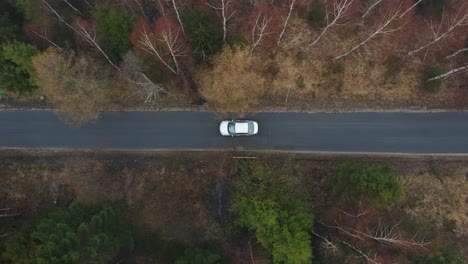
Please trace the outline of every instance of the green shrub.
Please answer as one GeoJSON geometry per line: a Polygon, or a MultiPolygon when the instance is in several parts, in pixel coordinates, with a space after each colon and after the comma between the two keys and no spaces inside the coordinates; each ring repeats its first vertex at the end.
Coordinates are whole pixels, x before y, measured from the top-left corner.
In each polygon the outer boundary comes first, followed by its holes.
{"type": "Polygon", "coordinates": [[[26,92],[30,92],[38,88],[34,79],[34,70],[32,64],[32,57],[40,53],[37,49],[29,44],[18,42],[10,42],[12,43],[5,44],[1,47],[0,62],[0,88],[17,93],[21,94],[26,92]]]}
{"type": "Polygon", "coordinates": [[[204,62],[210,59],[211,56],[222,49],[223,45],[223,36],[222,29],[201,9],[197,8],[191,8],[186,10],[182,13],[181,17],[188,40],[193,49],[198,62],[204,62]]]}
{"type": "Polygon", "coordinates": [[[23,22],[16,10],[7,3],[0,3],[0,18],[0,45],[4,43],[23,40],[24,38],[22,30],[22,22],[23,22]]]}
{"type": "Polygon", "coordinates": [[[286,158],[280,159],[272,158],[268,159],[264,158],[249,161],[240,160],[237,166],[237,171],[238,177],[233,184],[233,194],[235,200],[243,197],[252,198],[260,200],[272,200],[282,205],[286,205],[295,204],[298,200],[302,200],[304,192],[301,192],[300,179],[301,175],[295,167],[292,158],[286,158]]]}
{"type": "Polygon", "coordinates": [[[221,263],[221,257],[217,254],[210,252],[210,251],[198,248],[189,248],[185,250],[184,255],[179,258],[175,261],[175,264],[217,264],[221,263]]]}
{"type": "Polygon", "coordinates": [[[442,79],[435,80],[431,81],[428,82],[427,80],[434,77],[438,76],[444,73],[445,72],[441,69],[437,67],[428,67],[424,69],[421,80],[421,90],[432,93],[436,92],[440,87],[442,83],[442,79]]]}
{"type": "Polygon", "coordinates": [[[348,198],[356,200],[361,199],[366,199],[384,204],[391,202],[395,202],[403,198],[404,194],[403,188],[389,170],[378,166],[368,165],[360,165],[355,163],[345,162],[337,168],[330,182],[330,195],[333,197],[342,197],[347,196],[348,198]]]}
{"type": "Polygon", "coordinates": [[[21,13],[25,20],[31,20],[33,17],[34,11],[33,0],[9,0],[9,3],[16,8],[17,11],[21,13]]]}
{"type": "Polygon", "coordinates": [[[326,16],[326,11],[323,5],[317,4],[313,4],[308,11],[307,18],[308,21],[312,26],[317,27],[323,27],[324,25],[325,20],[326,16]]]}
{"type": "Polygon", "coordinates": [[[261,201],[243,198],[233,208],[237,217],[235,223],[241,227],[245,227],[254,232],[259,243],[271,252],[274,263],[310,263],[312,255],[311,241],[309,231],[312,230],[312,216],[308,214],[298,207],[291,210],[286,210],[280,207],[278,203],[271,201],[261,201]]]}
{"type": "Polygon", "coordinates": [[[128,230],[128,226],[121,219],[119,213],[111,207],[103,207],[100,211],[93,215],[89,215],[84,208],[77,204],[73,204],[66,209],[55,210],[45,214],[37,222],[31,229],[27,229],[7,241],[3,255],[6,259],[16,263],[106,263],[117,255],[121,249],[133,250],[133,240],[128,230]]]}
{"type": "Polygon", "coordinates": [[[107,52],[115,59],[121,59],[122,57],[130,48],[129,37],[136,19],[125,11],[116,9],[107,5],[97,5],[93,11],[93,14],[96,19],[99,31],[102,35],[100,41],[106,52],[107,52]]]}

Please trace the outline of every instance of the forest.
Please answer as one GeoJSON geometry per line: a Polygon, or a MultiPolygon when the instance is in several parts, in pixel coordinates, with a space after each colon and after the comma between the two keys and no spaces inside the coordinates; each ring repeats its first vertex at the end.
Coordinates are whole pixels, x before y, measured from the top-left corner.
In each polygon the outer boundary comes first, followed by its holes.
{"type": "Polygon", "coordinates": [[[86,153],[57,153],[34,151],[1,152],[0,173],[0,263],[200,263],[204,264],[227,263],[359,263],[465,264],[467,260],[466,235],[467,220],[466,210],[468,163],[465,157],[413,157],[343,156],[243,153],[241,158],[238,153],[115,153],[94,152],[86,153]]]}
{"type": "Polygon", "coordinates": [[[4,94],[2,102],[6,107],[25,108],[52,108],[62,111],[66,120],[77,124],[96,119],[100,111],[135,109],[201,109],[240,113],[261,110],[296,110],[331,109],[335,110],[433,108],[456,109],[464,108],[467,102],[468,4],[463,0],[190,0],[5,0],[1,2],[0,36],[0,89],[4,94]]]}

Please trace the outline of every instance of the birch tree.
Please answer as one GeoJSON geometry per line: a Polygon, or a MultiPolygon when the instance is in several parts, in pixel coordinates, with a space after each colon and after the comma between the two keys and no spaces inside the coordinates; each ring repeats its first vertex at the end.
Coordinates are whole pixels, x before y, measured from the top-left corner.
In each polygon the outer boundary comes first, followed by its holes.
{"type": "Polygon", "coordinates": [[[304,48],[304,52],[308,52],[325,34],[331,27],[339,25],[339,21],[347,15],[347,12],[349,8],[352,4],[354,0],[342,0],[334,3],[333,11],[329,12],[327,12],[327,24],[320,34],[316,37],[314,41],[309,44],[304,48]],[[328,23],[328,19],[331,14],[333,16],[333,20],[329,22],[328,23]]]}
{"type": "Polygon", "coordinates": [[[173,8],[175,12],[176,16],[181,28],[181,30],[183,34],[184,36],[185,34],[184,27],[182,21],[180,17],[179,10],[179,8],[176,3],[176,0],[171,0],[173,8]]]}
{"type": "Polygon", "coordinates": [[[382,2],[384,1],[382,0],[376,0],[364,13],[361,18],[365,18],[372,10],[382,2]]]}
{"type": "Polygon", "coordinates": [[[445,27],[443,22],[444,18],[442,20],[436,27],[430,21],[429,25],[433,36],[432,40],[413,50],[407,53],[402,59],[406,59],[411,56],[412,56],[421,51],[435,44],[449,36],[456,29],[460,27],[468,26],[468,5],[465,5],[460,8],[460,11],[455,14],[456,15],[449,20],[445,27]]]}
{"type": "Polygon", "coordinates": [[[253,54],[253,52],[257,46],[261,45],[262,41],[266,35],[268,35],[272,33],[267,30],[268,28],[268,24],[271,20],[273,18],[265,16],[260,12],[259,12],[255,21],[255,23],[252,29],[251,36],[251,47],[249,51],[250,58],[253,54]]]}
{"type": "Polygon", "coordinates": [[[293,10],[295,6],[297,0],[289,0],[288,7],[288,13],[285,19],[284,20],[283,26],[274,49],[273,49],[272,54],[273,56],[277,53],[276,52],[280,45],[280,43],[285,33],[293,10]]]}
{"type": "Polygon", "coordinates": [[[143,63],[141,59],[136,56],[134,52],[130,51],[124,57],[122,62],[120,66],[121,70],[121,75],[124,79],[128,81],[130,85],[135,86],[139,92],[143,92],[145,96],[144,104],[148,104],[152,107],[156,105],[160,102],[161,94],[170,94],[161,84],[155,83],[144,73],[143,68],[143,63]]]}
{"type": "Polygon", "coordinates": [[[468,67],[468,62],[463,66],[459,67],[455,69],[453,69],[437,76],[430,78],[425,82],[429,82],[438,80],[441,80],[447,78],[452,75],[456,73],[461,72],[467,69],[468,67]]]}
{"type": "Polygon", "coordinates": [[[232,18],[235,13],[233,9],[233,2],[236,0],[212,0],[208,2],[207,1],[207,5],[215,10],[220,17],[221,17],[223,30],[223,43],[225,43],[227,35],[227,22],[232,18]]]}
{"type": "Polygon", "coordinates": [[[445,57],[447,59],[453,58],[454,57],[461,53],[468,51],[468,47],[464,48],[463,48],[456,51],[445,57]]]}
{"type": "Polygon", "coordinates": [[[187,50],[186,49],[185,42],[181,34],[181,28],[168,17],[162,17],[156,21],[156,22],[151,28],[148,24],[143,23],[136,27],[136,28],[132,34],[132,38],[134,43],[143,50],[157,58],[161,63],[173,73],[177,75],[180,71],[178,61],[180,57],[185,56],[187,50]]]}
{"type": "Polygon", "coordinates": [[[400,28],[389,28],[393,21],[394,21],[400,16],[401,12],[401,5],[397,10],[392,12],[388,12],[384,17],[381,22],[377,24],[377,26],[367,38],[356,45],[349,50],[335,57],[334,56],[334,60],[338,60],[339,59],[347,56],[350,54],[363,46],[373,39],[380,35],[383,35],[388,34],[395,31],[399,29],[400,28]]]}
{"type": "Polygon", "coordinates": [[[63,19],[63,17],[45,0],[41,1],[56,15],[58,19],[74,32],[81,37],[89,44],[93,46],[98,49],[98,50],[106,59],[116,70],[121,71],[112,61],[109,57],[103,50],[97,42],[96,39],[96,34],[95,25],[89,28],[89,24],[85,21],[76,17],[74,21],[75,22],[74,26],[71,25],[63,19]]]}
{"type": "Polygon", "coordinates": [[[113,67],[119,71],[120,71],[119,67],[115,64],[112,61],[97,42],[96,37],[97,36],[96,31],[96,26],[92,23],[86,21],[79,18],[75,18],[72,25],[73,25],[74,30],[78,35],[80,37],[88,44],[92,47],[95,47],[106,59],[113,67]]]}

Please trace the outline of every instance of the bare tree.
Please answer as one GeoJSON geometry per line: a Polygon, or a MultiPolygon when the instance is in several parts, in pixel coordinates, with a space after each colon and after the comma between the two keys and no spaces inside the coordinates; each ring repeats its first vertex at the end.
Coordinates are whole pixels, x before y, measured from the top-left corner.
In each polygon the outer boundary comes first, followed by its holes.
{"type": "Polygon", "coordinates": [[[176,14],[177,19],[180,25],[182,32],[184,35],[185,37],[185,33],[184,29],[183,24],[180,17],[177,5],[175,1],[176,0],[171,0],[174,10],[176,14]]]}
{"type": "Polygon", "coordinates": [[[454,74],[462,71],[467,69],[468,67],[468,63],[464,65],[466,66],[462,66],[444,73],[440,75],[433,77],[427,80],[426,81],[426,82],[430,82],[432,81],[444,79],[454,74]]]}
{"type": "Polygon", "coordinates": [[[331,251],[333,255],[334,254],[338,251],[338,247],[330,240],[329,240],[325,237],[313,231],[312,230],[312,234],[322,239],[323,241],[321,246],[325,251],[327,255],[329,251],[331,251]]]}
{"type": "Polygon", "coordinates": [[[334,7],[332,12],[331,12],[333,16],[334,17],[332,21],[328,23],[328,18],[330,14],[328,12],[327,15],[327,24],[320,34],[315,39],[312,43],[308,44],[304,49],[304,52],[308,52],[324,35],[331,27],[338,25],[341,25],[337,22],[341,19],[346,16],[346,12],[349,8],[353,2],[355,0],[342,0],[338,2],[335,2],[334,7]]]}
{"type": "Polygon", "coordinates": [[[80,11],[67,0],[63,0],[67,5],[71,7],[74,11],[80,14],[82,14],[82,12],[80,11]]]}
{"type": "Polygon", "coordinates": [[[405,15],[415,7],[421,2],[424,0],[417,0],[419,1],[415,1],[417,2],[413,4],[413,5],[400,15],[400,18],[404,17],[405,15]]]}
{"type": "Polygon", "coordinates": [[[76,28],[75,31],[77,34],[83,38],[83,40],[91,46],[97,48],[98,50],[114,68],[120,71],[120,68],[112,62],[112,61],[97,42],[96,37],[96,29],[94,24],[91,25],[86,22],[81,20],[82,19],[75,19],[74,24],[76,28]]]}
{"type": "Polygon", "coordinates": [[[235,11],[231,10],[231,6],[234,0],[212,0],[211,2],[207,2],[207,5],[217,11],[220,16],[221,16],[223,29],[223,43],[225,43],[227,35],[227,23],[232,17],[235,13],[235,11]]]}
{"type": "Polygon", "coordinates": [[[468,47],[460,49],[445,57],[447,59],[453,58],[454,57],[461,53],[468,51],[468,47]]]}
{"type": "Polygon", "coordinates": [[[295,6],[296,0],[289,0],[288,10],[288,14],[285,19],[284,22],[282,30],[279,36],[276,44],[274,49],[273,49],[272,53],[273,57],[276,53],[276,52],[280,45],[280,43],[284,35],[287,28],[290,17],[295,6]]]}
{"type": "Polygon", "coordinates": [[[178,58],[184,56],[186,51],[185,42],[180,35],[181,28],[177,24],[167,17],[159,18],[150,30],[149,26],[146,23],[142,24],[137,36],[138,42],[136,43],[143,48],[143,50],[153,55],[171,71],[175,74],[179,74],[180,71],[179,66],[178,58]],[[168,53],[173,63],[168,62],[164,57],[164,53],[168,53]]]}
{"type": "Polygon", "coordinates": [[[376,0],[364,13],[361,18],[365,18],[376,6],[380,4],[383,0],[376,0]]]}
{"type": "Polygon", "coordinates": [[[176,74],[180,73],[178,60],[177,58],[182,56],[184,55],[184,51],[185,49],[183,44],[179,39],[179,35],[180,31],[174,32],[170,30],[166,30],[161,32],[161,35],[162,39],[166,45],[169,52],[175,65],[176,69],[176,74]]]}
{"type": "Polygon", "coordinates": [[[468,24],[468,9],[464,5],[457,14],[451,19],[449,21],[446,28],[443,25],[443,17],[440,25],[434,26],[431,21],[430,26],[433,35],[433,39],[429,42],[407,53],[402,59],[405,59],[431,46],[436,43],[445,38],[458,27],[467,26],[468,24]]]}
{"type": "Polygon", "coordinates": [[[169,63],[165,61],[162,57],[162,55],[153,39],[152,34],[148,33],[149,32],[145,29],[142,33],[141,37],[139,41],[143,50],[151,54],[157,58],[164,65],[172,72],[177,75],[177,69],[176,69],[169,65],[169,63]]]}
{"type": "Polygon", "coordinates": [[[362,41],[346,52],[335,57],[334,56],[334,60],[337,60],[346,56],[363,46],[375,37],[393,32],[399,29],[400,28],[395,28],[387,29],[392,22],[398,18],[400,14],[401,6],[394,12],[389,12],[385,15],[383,20],[379,23],[377,27],[366,39],[362,41]]]}
{"type": "Polygon", "coordinates": [[[251,35],[252,37],[252,43],[251,47],[249,51],[250,58],[253,54],[254,49],[261,44],[265,36],[271,34],[272,32],[267,31],[269,22],[271,21],[272,17],[268,17],[264,15],[263,16],[261,11],[260,10],[255,21],[255,23],[252,29],[251,35]]]}
{"type": "Polygon", "coordinates": [[[75,19],[75,25],[77,28],[74,27],[64,20],[60,15],[46,0],[42,0],[42,2],[46,4],[49,8],[59,19],[62,22],[69,28],[79,35],[80,36],[89,44],[97,48],[100,52],[113,67],[119,71],[121,70],[114,64],[103,50],[98,44],[96,40],[96,31],[95,29],[91,30],[88,29],[83,26],[83,22],[79,19],[75,19]]]}
{"type": "Polygon", "coordinates": [[[41,33],[39,33],[33,29],[30,30],[30,32],[31,32],[37,36],[43,39],[49,43],[56,48],[61,50],[62,48],[59,46],[49,38],[47,33],[47,29],[43,27],[41,27],[41,33]]]}
{"type": "Polygon", "coordinates": [[[399,223],[392,226],[383,226],[380,220],[378,224],[374,229],[375,229],[373,234],[369,229],[366,233],[349,227],[347,227],[340,223],[336,223],[336,225],[329,225],[319,221],[319,223],[327,227],[337,229],[350,236],[356,238],[360,240],[371,239],[378,242],[388,244],[399,246],[412,248],[413,247],[424,247],[431,243],[423,240],[421,241],[416,241],[414,236],[413,238],[409,239],[404,238],[396,229],[399,223]]]}
{"type": "Polygon", "coordinates": [[[349,243],[345,241],[342,241],[340,242],[349,247],[357,253],[369,263],[373,264],[377,264],[380,263],[376,261],[377,254],[376,252],[372,258],[370,253],[367,254],[365,253],[360,249],[355,246],[354,246],[349,243]]]}

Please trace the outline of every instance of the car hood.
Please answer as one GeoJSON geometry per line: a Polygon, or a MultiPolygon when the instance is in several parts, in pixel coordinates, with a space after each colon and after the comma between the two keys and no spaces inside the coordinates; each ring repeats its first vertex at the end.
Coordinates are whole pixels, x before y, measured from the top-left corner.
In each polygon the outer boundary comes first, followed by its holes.
{"type": "Polygon", "coordinates": [[[230,135],[228,131],[228,126],[229,122],[227,121],[223,121],[220,123],[219,130],[221,134],[221,135],[226,136],[230,135]]]}

